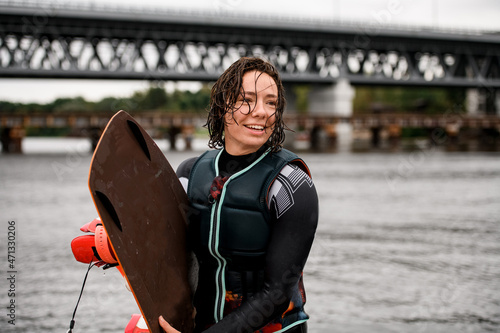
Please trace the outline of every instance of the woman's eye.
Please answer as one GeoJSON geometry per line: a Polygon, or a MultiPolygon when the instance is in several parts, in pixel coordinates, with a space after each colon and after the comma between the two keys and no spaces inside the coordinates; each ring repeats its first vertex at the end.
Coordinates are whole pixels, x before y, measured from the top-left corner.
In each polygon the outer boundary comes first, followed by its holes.
{"type": "Polygon", "coordinates": [[[244,104],[248,104],[249,103],[248,99],[243,98],[239,98],[236,102],[236,105],[240,105],[240,106],[244,104]]]}
{"type": "Polygon", "coordinates": [[[238,98],[237,103],[237,104],[250,103],[250,99],[246,98],[238,98]]]}

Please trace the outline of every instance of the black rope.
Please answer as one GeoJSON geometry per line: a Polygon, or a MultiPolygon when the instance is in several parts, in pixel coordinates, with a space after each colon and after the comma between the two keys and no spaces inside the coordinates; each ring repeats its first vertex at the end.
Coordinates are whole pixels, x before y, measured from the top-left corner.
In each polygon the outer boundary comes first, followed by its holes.
{"type": "Polygon", "coordinates": [[[90,262],[84,279],[80,293],[79,297],[74,310],[72,318],[70,322],[69,328],[67,332],[68,333],[72,333],[75,324],[75,320],[74,320],[78,306],[82,296],[86,281],[90,270],[95,264],[96,263],[90,262]]]}

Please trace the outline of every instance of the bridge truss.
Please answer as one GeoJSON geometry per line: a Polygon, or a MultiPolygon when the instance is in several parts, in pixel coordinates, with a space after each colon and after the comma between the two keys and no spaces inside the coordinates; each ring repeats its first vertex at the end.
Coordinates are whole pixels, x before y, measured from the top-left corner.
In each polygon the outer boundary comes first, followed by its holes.
{"type": "Polygon", "coordinates": [[[278,67],[285,82],[300,83],[331,83],[346,77],[352,84],[480,87],[488,89],[500,88],[500,35],[482,33],[477,35],[426,31],[397,30],[376,26],[341,26],[323,22],[293,22],[288,20],[260,19],[249,17],[223,16],[150,11],[110,11],[93,7],[19,6],[0,4],[0,77],[82,78],[213,81],[233,62],[241,56],[264,56],[278,67]]]}

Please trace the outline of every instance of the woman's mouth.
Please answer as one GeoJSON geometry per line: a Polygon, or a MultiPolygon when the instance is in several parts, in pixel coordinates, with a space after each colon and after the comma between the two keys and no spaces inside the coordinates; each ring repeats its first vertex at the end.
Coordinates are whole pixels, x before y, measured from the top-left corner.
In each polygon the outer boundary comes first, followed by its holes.
{"type": "Polygon", "coordinates": [[[250,129],[253,130],[259,131],[263,131],[265,128],[264,126],[256,125],[244,125],[245,127],[250,129]]]}

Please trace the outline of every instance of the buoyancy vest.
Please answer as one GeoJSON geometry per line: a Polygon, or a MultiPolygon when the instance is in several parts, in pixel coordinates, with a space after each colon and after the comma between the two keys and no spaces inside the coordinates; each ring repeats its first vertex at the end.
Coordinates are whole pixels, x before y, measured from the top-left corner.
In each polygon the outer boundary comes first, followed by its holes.
{"type": "MultiPolygon", "coordinates": [[[[197,309],[197,325],[209,325],[217,322],[240,305],[243,300],[262,288],[264,280],[265,255],[271,232],[270,215],[267,205],[267,196],[271,185],[284,166],[290,163],[296,164],[309,173],[306,165],[298,156],[284,149],[275,153],[267,151],[248,167],[232,175],[225,183],[218,199],[214,201],[209,195],[212,182],[218,174],[218,163],[220,151],[213,150],[205,153],[197,159],[191,170],[187,192],[191,207],[188,213],[190,242],[199,262],[199,280],[194,302],[197,309]]],[[[299,311],[295,311],[296,320],[308,319],[305,313],[297,315],[299,311]]],[[[301,297],[301,289],[298,285],[295,291],[297,297],[301,297]]],[[[299,307],[301,302],[295,302],[299,307]]]]}

